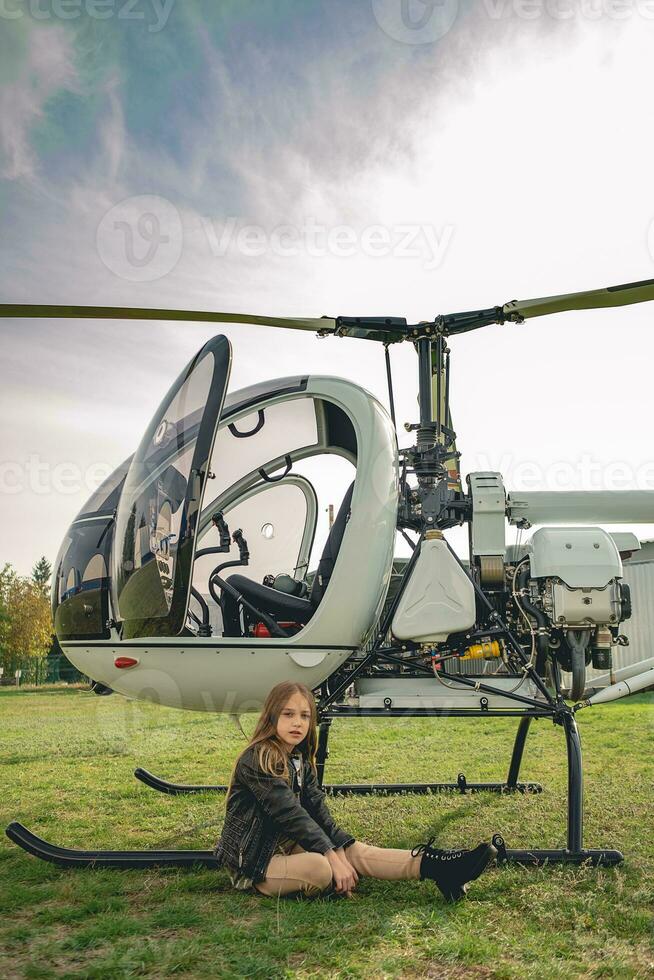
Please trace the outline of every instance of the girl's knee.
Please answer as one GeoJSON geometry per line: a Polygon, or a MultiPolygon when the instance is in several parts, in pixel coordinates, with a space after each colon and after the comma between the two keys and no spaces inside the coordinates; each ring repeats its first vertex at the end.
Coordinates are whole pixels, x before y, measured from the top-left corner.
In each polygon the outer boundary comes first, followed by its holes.
{"type": "Polygon", "coordinates": [[[269,896],[274,895],[303,893],[308,896],[314,896],[319,894],[329,887],[332,881],[332,873],[330,864],[325,856],[317,852],[302,852],[302,864],[292,869],[285,866],[284,874],[274,873],[280,871],[276,867],[273,874],[268,874],[264,881],[253,886],[259,893],[269,896]]]}
{"type": "Polygon", "coordinates": [[[309,897],[316,897],[328,888],[332,881],[332,873],[330,864],[324,856],[317,852],[306,852],[303,856],[303,862],[301,871],[293,873],[293,877],[300,885],[299,893],[309,897]]]}
{"type": "Polygon", "coordinates": [[[308,864],[307,871],[307,877],[311,877],[311,886],[316,889],[323,891],[331,885],[332,881],[332,867],[324,854],[320,854],[316,851],[311,851],[306,855],[305,860],[308,864]]]}

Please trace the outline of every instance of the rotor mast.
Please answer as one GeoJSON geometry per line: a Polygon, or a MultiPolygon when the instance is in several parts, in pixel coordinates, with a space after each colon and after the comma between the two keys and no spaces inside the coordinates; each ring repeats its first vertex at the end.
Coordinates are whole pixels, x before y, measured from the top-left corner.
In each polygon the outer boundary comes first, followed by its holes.
{"type": "Polygon", "coordinates": [[[449,405],[449,386],[450,352],[443,330],[436,324],[424,324],[425,334],[414,343],[418,356],[419,424],[406,426],[407,430],[416,432],[416,444],[401,453],[417,477],[418,489],[412,490],[405,486],[399,515],[401,523],[422,533],[431,528],[445,528],[461,523],[467,509],[461,486],[455,433],[451,426],[451,415],[449,405]]]}

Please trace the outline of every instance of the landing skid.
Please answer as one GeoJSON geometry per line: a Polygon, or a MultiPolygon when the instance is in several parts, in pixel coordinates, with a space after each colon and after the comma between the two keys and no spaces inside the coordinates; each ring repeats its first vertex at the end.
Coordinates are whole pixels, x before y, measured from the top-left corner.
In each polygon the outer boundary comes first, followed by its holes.
{"type": "MultiPolygon", "coordinates": [[[[542,786],[538,783],[507,782],[499,783],[469,783],[463,773],[459,773],[455,783],[409,783],[349,784],[323,785],[325,794],[334,796],[351,794],[362,795],[391,795],[407,793],[420,794],[447,792],[457,792],[463,794],[481,792],[511,793],[518,792],[525,794],[542,792],[542,786]]],[[[135,777],[151,788],[168,795],[179,795],[209,792],[226,792],[227,785],[202,785],[182,784],[169,782],[140,767],[134,771],[135,777]]]]}
{"type": "Polygon", "coordinates": [[[228,789],[226,785],[201,785],[181,784],[169,782],[157,776],[145,769],[139,767],[134,770],[134,776],[146,785],[162,793],[170,795],[179,795],[209,792],[224,792],[228,789]]]}
{"type": "MultiPolygon", "coordinates": [[[[567,830],[567,847],[555,849],[532,848],[528,849],[508,849],[500,835],[495,835],[493,841],[498,851],[498,863],[516,863],[524,865],[565,864],[579,865],[587,863],[593,866],[612,866],[624,860],[621,852],[613,849],[587,849],[583,847],[583,783],[581,745],[574,713],[565,708],[557,717],[557,723],[563,728],[566,740],[568,771],[567,830]]],[[[320,719],[316,763],[318,781],[325,793],[333,796],[350,794],[365,795],[377,794],[458,792],[537,793],[542,792],[541,784],[519,782],[518,778],[527,737],[533,717],[543,717],[542,712],[523,712],[516,734],[506,782],[497,783],[468,783],[464,774],[460,773],[455,783],[357,784],[323,785],[325,764],[329,754],[327,746],[332,717],[343,717],[345,713],[341,707],[341,713],[324,716],[320,719]]],[[[225,790],[224,786],[187,786],[167,782],[139,768],[135,774],[141,780],[159,791],[173,794],[225,790]]]]}
{"type": "Polygon", "coordinates": [[[579,865],[587,863],[593,866],[610,866],[618,864],[623,861],[623,854],[617,850],[601,849],[582,849],[578,851],[571,851],[567,849],[507,849],[502,835],[493,835],[492,842],[498,851],[497,864],[512,863],[534,866],[541,866],[549,864],[566,864],[579,865]]]}
{"type": "MultiPolygon", "coordinates": [[[[446,792],[457,792],[463,794],[479,792],[511,793],[518,792],[525,794],[542,792],[542,785],[535,782],[519,782],[518,778],[526,740],[532,717],[525,714],[520,721],[516,735],[507,779],[503,782],[469,782],[463,773],[459,773],[456,782],[418,783],[342,784],[323,784],[325,764],[329,754],[327,746],[330,728],[333,716],[323,717],[319,724],[319,735],[316,756],[316,766],[318,781],[325,793],[332,796],[347,795],[391,795],[408,793],[423,794],[446,792]]],[[[178,795],[208,792],[226,792],[227,785],[195,785],[169,782],[140,767],[134,771],[135,777],[153,789],[169,795],[178,795]]]]}
{"type": "Polygon", "coordinates": [[[194,850],[136,850],[132,851],[84,850],[72,849],[52,844],[34,834],[18,822],[12,822],[6,829],[7,836],[16,844],[29,853],[40,859],[54,864],[60,867],[136,869],[142,869],[154,867],[202,867],[219,868],[220,864],[212,851],[194,850]]]}
{"type": "MultiPolygon", "coordinates": [[[[115,851],[99,850],[95,851],[72,849],[52,844],[35,835],[18,822],[12,822],[6,829],[7,836],[25,851],[40,859],[64,868],[112,868],[121,870],[155,868],[153,867],[220,868],[220,863],[211,851],[192,850],[166,851],[151,850],[139,851],[115,851]]],[[[501,836],[495,835],[492,842],[498,851],[497,863],[517,863],[525,865],[542,865],[550,863],[582,864],[588,862],[593,865],[614,865],[623,860],[619,851],[599,850],[583,850],[576,853],[565,850],[549,850],[535,849],[529,850],[507,849],[501,836]]]]}
{"type": "MultiPolygon", "coordinates": [[[[583,845],[583,786],[581,745],[574,713],[565,708],[555,716],[555,722],[563,728],[566,740],[568,771],[567,818],[567,846],[559,849],[508,849],[500,835],[495,835],[493,842],[498,852],[497,863],[515,863],[523,865],[570,864],[574,865],[611,866],[621,862],[624,858],[619,851],[610,849],[586,849],[583,845]]],[[[37,857],[63,867],[87,867],[135,869],[153,867],[221,867],[211,851],[86,851],[66,848],[48,843],[32,833],[19,823],[13,821],[6,830],[7,836],[20,847],[37,857]]],[[[358,795],[451,791],[463,793],[483,791],[500,792],[541,792],[540,784],[517,782],[531,715],[525,712],[518,727],[506,783],[468,783],[464,775],[460,773],[456,783],[404,784],[343,784],[323,786],[324,791],[332,795],[352,793],[358,795]]],[[[226,790],[225,786],[199,786],[170,783],[142,769],[137,769],[135,775],[145,783],[159,791],[173,795],[226,790]]],[[[331,717],[323,717],[320,722],[316,764],[318,780],[322,786],[331,717]]]]}

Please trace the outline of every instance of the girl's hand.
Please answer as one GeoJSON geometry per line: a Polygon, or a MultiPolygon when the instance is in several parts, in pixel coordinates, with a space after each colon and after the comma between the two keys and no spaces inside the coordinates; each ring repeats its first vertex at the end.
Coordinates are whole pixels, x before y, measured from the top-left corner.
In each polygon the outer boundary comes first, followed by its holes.
{"type": "Polygon", "coordinates": [[[355,885],[358,883],[359,879],[358,873],[354,867],[349,860],[347,856],[344,848],[337,848],[336,851],[337,854],[345,866],[350,869],[353,876],[355,885]]]}
{"type": "Polygon", "coordinates": [[[325,855],[329,861],[331,866],[334,885],[334,889],[337,893],[344,894],[348,897],[352,897],[351,892],[355,887],[358,880],[358,876],[355,870],[350,864],[345,857],[341,850],[330,850],[325,855]]]}

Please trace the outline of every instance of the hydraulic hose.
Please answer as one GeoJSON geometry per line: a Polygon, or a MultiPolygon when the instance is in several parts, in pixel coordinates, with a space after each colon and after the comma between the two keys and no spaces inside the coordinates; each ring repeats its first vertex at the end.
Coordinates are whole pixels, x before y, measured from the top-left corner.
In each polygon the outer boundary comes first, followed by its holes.
{"type": "MultiPolygon", "coordinates": [[[[536,645],[538,653],[536,661],[536,669],[540,676],[544,676],[546,660],[549,653],[549,639],[546,632],[549,627],[547,617],[543,611],[530,602],[526,595],[521,594],[519,601],[524,611],[536,620],[538,627],[538,631],[536,639],[536,645]]],[[[526,591],[530,575],[530,570],[527,564],[518,574],[518,588],[520,592],[526,591]]]]}

